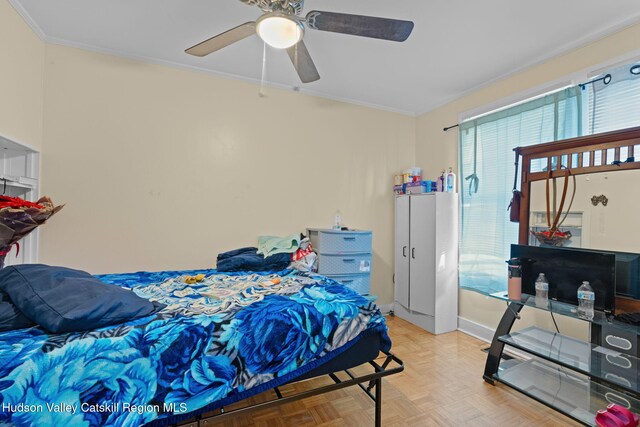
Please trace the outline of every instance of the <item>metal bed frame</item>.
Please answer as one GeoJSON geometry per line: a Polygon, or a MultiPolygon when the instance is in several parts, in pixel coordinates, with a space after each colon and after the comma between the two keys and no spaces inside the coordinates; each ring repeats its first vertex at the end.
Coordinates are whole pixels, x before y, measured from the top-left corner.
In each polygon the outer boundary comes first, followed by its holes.
{"type": "MultiPolygon", "coordinates": [[[[243,413],[259,409],[264,409],[322,394],[357,385],[375,402],[375,418],[374,423],[375,427],[381,427],[382,407],[382,378],[391,375],[404,371],[404,362],[392,353],[382,352],[385,356],[382,364],[377,363],[380,357],[358,366],[370,365],[374,372],[357,376],[350,369],[343,370],[350,378],[342,381],[335,372],[327,374],[335,383],[295,393],[285,397],[277,386],[274,390],[276,398],[260,403],[253,404],[240,408],[228,411],[223,408],[217,409],[213,415],[200,415],[189,421],[177,425],[181,427],[199,427],[206,426],[211,421],[215,421],[243,413]],[[395,366],[388,367],[393,362],[395,366]],[[364,383],[369,383],[365,387],[364,383]]],[[[307,378],[303,380],[290,382],[286,384],[302,383],[312,378],[307,378]]],[[[317,378],[324,375],[313,377],[317,378]]]]}

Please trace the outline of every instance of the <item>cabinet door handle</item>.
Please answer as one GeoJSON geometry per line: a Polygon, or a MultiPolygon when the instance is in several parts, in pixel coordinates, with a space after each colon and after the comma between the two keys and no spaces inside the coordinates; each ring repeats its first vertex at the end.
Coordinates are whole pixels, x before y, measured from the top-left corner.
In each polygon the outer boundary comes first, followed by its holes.
{"type": "Polygon", "coordinates": [[[351,263],[355,262],[355,259],[343,259],[343,262],[346,263],[351,263]]]}
{"type": "Polygon", "coordinates": [[[402,252],[403,257],[407,257],[406,251],[407,247],[408,246],[404,246],[403,245],[402,252]]]}
{"type": "Polygon", "coordinates": [[[411,256],[414,260],[415,258],[415,248],[412,248],[411,251],[411,256]]]}
{"type": "Polygon", "coordinates": [[[349,280],[342,280],[343,285],[344,284],[351,283],[355,280],[351,279],[347,279],[349,280]]]}
{"type": "Polygon", "coordinates": [[[343,237],[343,240],[348,241],[353,241],[357,238],[353,237],[343,237]]]}

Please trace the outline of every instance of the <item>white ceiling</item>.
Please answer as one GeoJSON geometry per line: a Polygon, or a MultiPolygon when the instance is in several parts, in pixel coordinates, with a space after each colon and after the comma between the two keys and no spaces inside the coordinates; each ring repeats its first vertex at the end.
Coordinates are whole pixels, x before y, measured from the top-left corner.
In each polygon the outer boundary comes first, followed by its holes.
{"type": "MultiPolygon", "coordinates": [[[[640,20],[639,0],[548,0],[526,1],[502,0],[306,0],[304,14],[313,9],[411,20],[415,22],[414,32],[405,43],[397,43],[310,30],[306,32],[305,42],[322,77],[319,81],[305,85],[301,84],[285,52],[268,49],[266,79],[272,85],[290,88],[300,87],[300,92],[411,114],[426,112],[488,83],[608,34],[640,20]]],[[[256,35],[201,59],[183,53],[185,48],[242,23],[254,20],[262,13],[259,9],[233,0],[9,0],[44,41],[85,48],[160,63],[167,63],[247,80],[260,81],[263,45],[256,35]]]]}

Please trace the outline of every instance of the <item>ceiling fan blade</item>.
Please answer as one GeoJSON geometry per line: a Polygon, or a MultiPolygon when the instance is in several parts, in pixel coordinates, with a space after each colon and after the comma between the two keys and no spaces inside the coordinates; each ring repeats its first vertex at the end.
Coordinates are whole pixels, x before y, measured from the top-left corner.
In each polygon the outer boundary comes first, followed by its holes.
{"type": "Polygon", "coordinates": [[[410,21],[399,20],[383,18],[321,11],[311,11],[306,15],[307,27],[318,30],[381,39],[400,42],[405,41],[411,33],[415,24],[410,21]]]}
{"type": "Polygon", "coordinates": [[[186,53],[199,57],[203,57],[236,42],[255,34],[256,32],[256,22],[248,22],[241,25],[213,37],[207,40],[193,46],[185,50],[186,53]]]}
{"type": "Polygon", "coordinates": [[[308,83],[319,80],[320,76],[310,55],[303,41],[301,40],[295,45],[287,48],[287,52],[300,78],[303,83],[308,83]]]}

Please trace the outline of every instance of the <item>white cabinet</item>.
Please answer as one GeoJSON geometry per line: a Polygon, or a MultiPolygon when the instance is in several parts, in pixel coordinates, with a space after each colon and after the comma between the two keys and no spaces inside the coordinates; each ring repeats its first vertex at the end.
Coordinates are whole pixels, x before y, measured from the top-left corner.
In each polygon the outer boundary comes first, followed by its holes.
{"type": "MultiPolygon", "coordinates": [[[[30,148],[0,136],[0,194],[15,197],[19,197],[31,201],[36,201],[38,197],[39,167],[39,153],[30,148]]],[[[10,265],[26,263],[33,263],[37,261],[38,232],[37,229],[20,241],[20,251],[17,257],[15,248],[5,257],[5,265],[10,265]]]]}
{"type": "Polygon", "coordinates": [[[458,303],[458,211],[457,194],[440,192],[415,195],[395,196],[395,301],[394,308],[395,314],[435,334],[449,332],[457,329],[458,303]]]}

